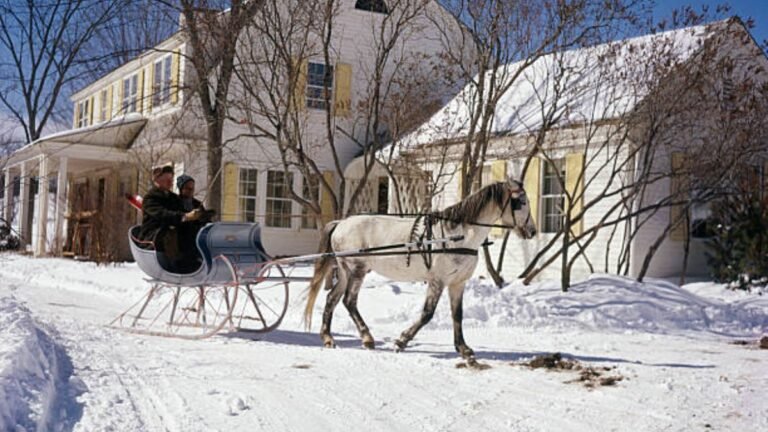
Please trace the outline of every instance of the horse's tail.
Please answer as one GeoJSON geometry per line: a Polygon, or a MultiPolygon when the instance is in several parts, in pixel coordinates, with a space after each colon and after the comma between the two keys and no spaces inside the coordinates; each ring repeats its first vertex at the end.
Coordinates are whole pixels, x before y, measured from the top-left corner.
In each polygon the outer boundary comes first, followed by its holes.
{"type": "MultiPolygon", "coordinates": [[[[332,270],[335,268],[335,258],[331,256],[326,255],[316,259],[314,267],[314,274],[309,286],[307,301],[304,315],[306,328],[310,329],[314,304],[318,295],[323,282],[330,278],[332,270]]],[[[339,221],[332,221],[325,225],[322,233],[318,252],[324,254],[332,252],[331,237],[339,221]]]]}

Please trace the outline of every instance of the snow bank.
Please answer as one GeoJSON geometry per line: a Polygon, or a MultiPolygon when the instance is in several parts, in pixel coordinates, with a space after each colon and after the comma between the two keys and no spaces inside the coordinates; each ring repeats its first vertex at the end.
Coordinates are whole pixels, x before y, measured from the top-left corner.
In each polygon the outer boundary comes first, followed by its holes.
{"type": "MultiPolygon", "coordinates": [[[[558,283],[546,282],[525,286],[518,282],[499,290],[488,280],[471,279],[464,294],[464,326],[489,327],[504,327],[515,326],[595,329],[623,332],[678,333],[689,331],[700,331],[735,337],[747,337],[759,335],[768,328],[768,298],[754,294],[728,291],[727,295],[721,293],[726,291],[722,285],[707,283],[681,287],[661,280],[650,280],[642,284],[630,279],[607,275],[594,275],[587,280],[576,284],[567,292],[562,292],[558,283]]],[[[391,323],[412,321],[417,318],[424,297],[412,296],[405,309],[390,310],[387,316],[379,318],[376,322],[391,323]]],[[[450,328],[453,324],[445,294],[429,327],[436,328],[450,328]]]]}
{"type": "Polygon", "coordinates": [[[81,392],[82,384],[77,378],[70,379],[72,372],[71,362],[62,349],[42,327],[35,322],[27,308],[21,305],[12,297],[0,298],[0,430],[68,430],[79,418],[82,409],[74,401],[77,394],[81,392]]]}

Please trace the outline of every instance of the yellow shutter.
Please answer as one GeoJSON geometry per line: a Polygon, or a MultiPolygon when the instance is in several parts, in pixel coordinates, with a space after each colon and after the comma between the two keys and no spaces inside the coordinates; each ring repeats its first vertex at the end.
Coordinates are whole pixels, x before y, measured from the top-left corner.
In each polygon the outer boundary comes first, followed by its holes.
{"type": "Polygon", "coordinates": [[[145,93],[144,88],[145,69],[141,69],[138,74],[137,93],[137,105],[136,103],[137,108],[136,110],[139,114],[143,114],[143,101],[145,93]]]}
{"type": "MultiPolygon", "coordinates": [[[[506,160],[497,160],[492,162],[491,168],[492,180],[495,182],[501,182],[506,181],[506,160]]],[[[503,234],[503,228],[492,228],[489,235],[497,237],[503,234]]]]}
{"type": "MultiPolygon", "coordinates": [[[[571,198],[572,207],[568,210],[572,219],[578,216],[583,211],[584,179],[584,174],[583,176],[585,156],[583,153],[574,153],[566,155],[566,174],[565,183],[566,189],[571,198]]],[[[581,235],[583,228],[583,216],[580,221],[571,225],[571,233],[575,236],[581,235]]]]}
{"type": "Polygon", "coordinates": [[[228,161],[224,167],[223,186],[222,184],[223,195],[222,211],[221,220],[224,221],[240,221],[239,206],[239,169],[237,165],[228,161]]]}
{"type": "Polygon", "coordinates": [[[352,70],[351,65],[343,63],[336,64],[334,84],[335,88],[334,99],[334,115],[337,116],[348,117],[351,112],[351,90],[352,70]]]}
{"type": "Polygon", "coordinates": [[[152,108],[154,94],[156,90],[154,86],[155,62],[153,61],[149,67],[149,84],[148,82],[149,90],[147,93],[147,112],[151,112],[152,108]]]}
{"type": "Polygon", "coordinates": [[[117,103],[117,107],[116,114],[119,115],[124,115],[123,107],[124,91],[124,80],[120,79],[122,80],[118,80],[118,85],[117,89],[118,91],[117,103]]]}
{"type": "Polygon", "coordinates": [[[179,100],[179,89],[180,67],[180,48],[173,51],[171,62],[171,103],[175,105],[179,100]]]}
{"type": "Polygon", "coordinates": [[[74,106],[73,121],[73,129],[78,128],[79,118],[79,102],[75,102],[74,106]]]}
{"type": "MultiPolygon", "coordinates": [[[[333,196],[327,192],[324,188],[320,187],[320,196],[321,218],[323,226],[335,218],[333,207],[333,196]]],[[[325,181],[330,185],[332,189],[335,189],[335,176],[333,171],[323,171],[322,175],[325,181]]]]}
{"type": "Polygon", "coordinates": [[[88,115],[89,123],[88,121],[89,126],[93,125],[94,123],[94,114],[95,108],[94,110],[95,99],[96,99],[94,94],[90,98],[89,106],[89,110],[87,114],[88,115]]]}
{"type": "Polygon", "coordinates": [[[107,93],[107,99],[106,120],[108,121],[112,119],[113,103],[113,96],[114,86],[115,85],[111,84],[108,86],[107,93]]]}
{"type": "MultiPolygon", "coordinates": [[[[681,152],[672,152],[671,157],[670,194],[673,201],[682,201],[687,191],[687,180],[686,175],[683,171],[685,167],[685,154],[681,152]]],[[[686,221],[682,221],[669,232],[670,239],[678,241],[684,241],[688,234],[688,225],[686,221]]],[[[685,217],[685,213],[684,204],[670,206],[670,223],[673,224],[685,217]]]]}
{"type": "Polygon", "coordinates": [[[530,162],[526,171],[524,179],[524,187],[528,199],[531,216],[538,228],[539,226],[539,208],[541,165],[541,161],[538,157],[533,157],[530,162]]]}
{"type": "Polygon", "coordinates": [[[296,67],[298,60],[294,59],[294,65],[297,69],[297,75],[295,79],[295,85],[293,95],[293,108],[296,110],[302,110],[306,108],[306,100],[305,95],[307,82],[308,64],[306,60],[301,61],[296,67]]]}

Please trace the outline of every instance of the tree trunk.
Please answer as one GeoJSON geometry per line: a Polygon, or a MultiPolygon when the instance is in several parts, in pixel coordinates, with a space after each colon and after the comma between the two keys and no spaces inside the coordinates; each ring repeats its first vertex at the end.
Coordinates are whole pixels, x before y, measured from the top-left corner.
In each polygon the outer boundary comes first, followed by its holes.
{"type": "Polygon", "coordinates": [[[483,247],[483,251],[487,270],[489,274],[498,288],[502,288],[505,282],[503,278],[500,274],[500,268],[498,271],[493,265],[488,245],[484,243],[483,247]]]}
{"type": "Polygon", "coordinates": [[[207,168],[208,182],[208,201],[207,205],[209,209],[216,210],[218,214],[221,214],[222,202],[222,136],[223,124],[215,123],[217,124],[209,124],[208,131],[208,141],[207,146],[208,150],[207,157],[208,166],[207,168]]]}

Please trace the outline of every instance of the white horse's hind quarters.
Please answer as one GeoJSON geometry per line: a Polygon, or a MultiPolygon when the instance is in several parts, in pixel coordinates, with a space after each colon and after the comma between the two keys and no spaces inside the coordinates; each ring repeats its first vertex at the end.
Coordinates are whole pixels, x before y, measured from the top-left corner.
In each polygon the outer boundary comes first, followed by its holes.
{"type": "Polygon", "coordinates": [[[324,346],[335,347],[331,331],[333,312],[343,294],[344,304],[357,327],[365,347],[374,348],[374,340],[357,307],[357,297],[365,275],[372,270],[395,281],[427,281],[428,290],[421,316],[412,326],[405,330],[395,342],[398,350],[404,349],[422,327],[430,321],[443,289],[447,286],[450,300],[454,326],[454,346],[464,359],[474,360],[474,353],[465,343],[462,330],[462,300],[465,284],[474,272],[478,261],[477,252],[492,227],[502,227],[514,230],[523,239],[532,238],[536,233],[525,192],[520,182],[510,180],[486,186],[462,201],[444,210],[417,217],[403,217],[380,215],[360,215],[329,223],[324,227],[319,248],[320,257],[315,263],[315,272],[310,285],[305,314],[307,325],[311,324],[313,307],[323,281],[333,284],[327,296],[320,333],[324,346]],[[422,246],[415,251],[406,249],[375,254],[359,254],[352,256],[334,255],[333,252],[372,248],[436,238],[456,238],[461,235],[461,240],[435,247],[430,245],[422,246]],[[336,282],[331,283],[333,269],[337,269],[336,282]]]}

